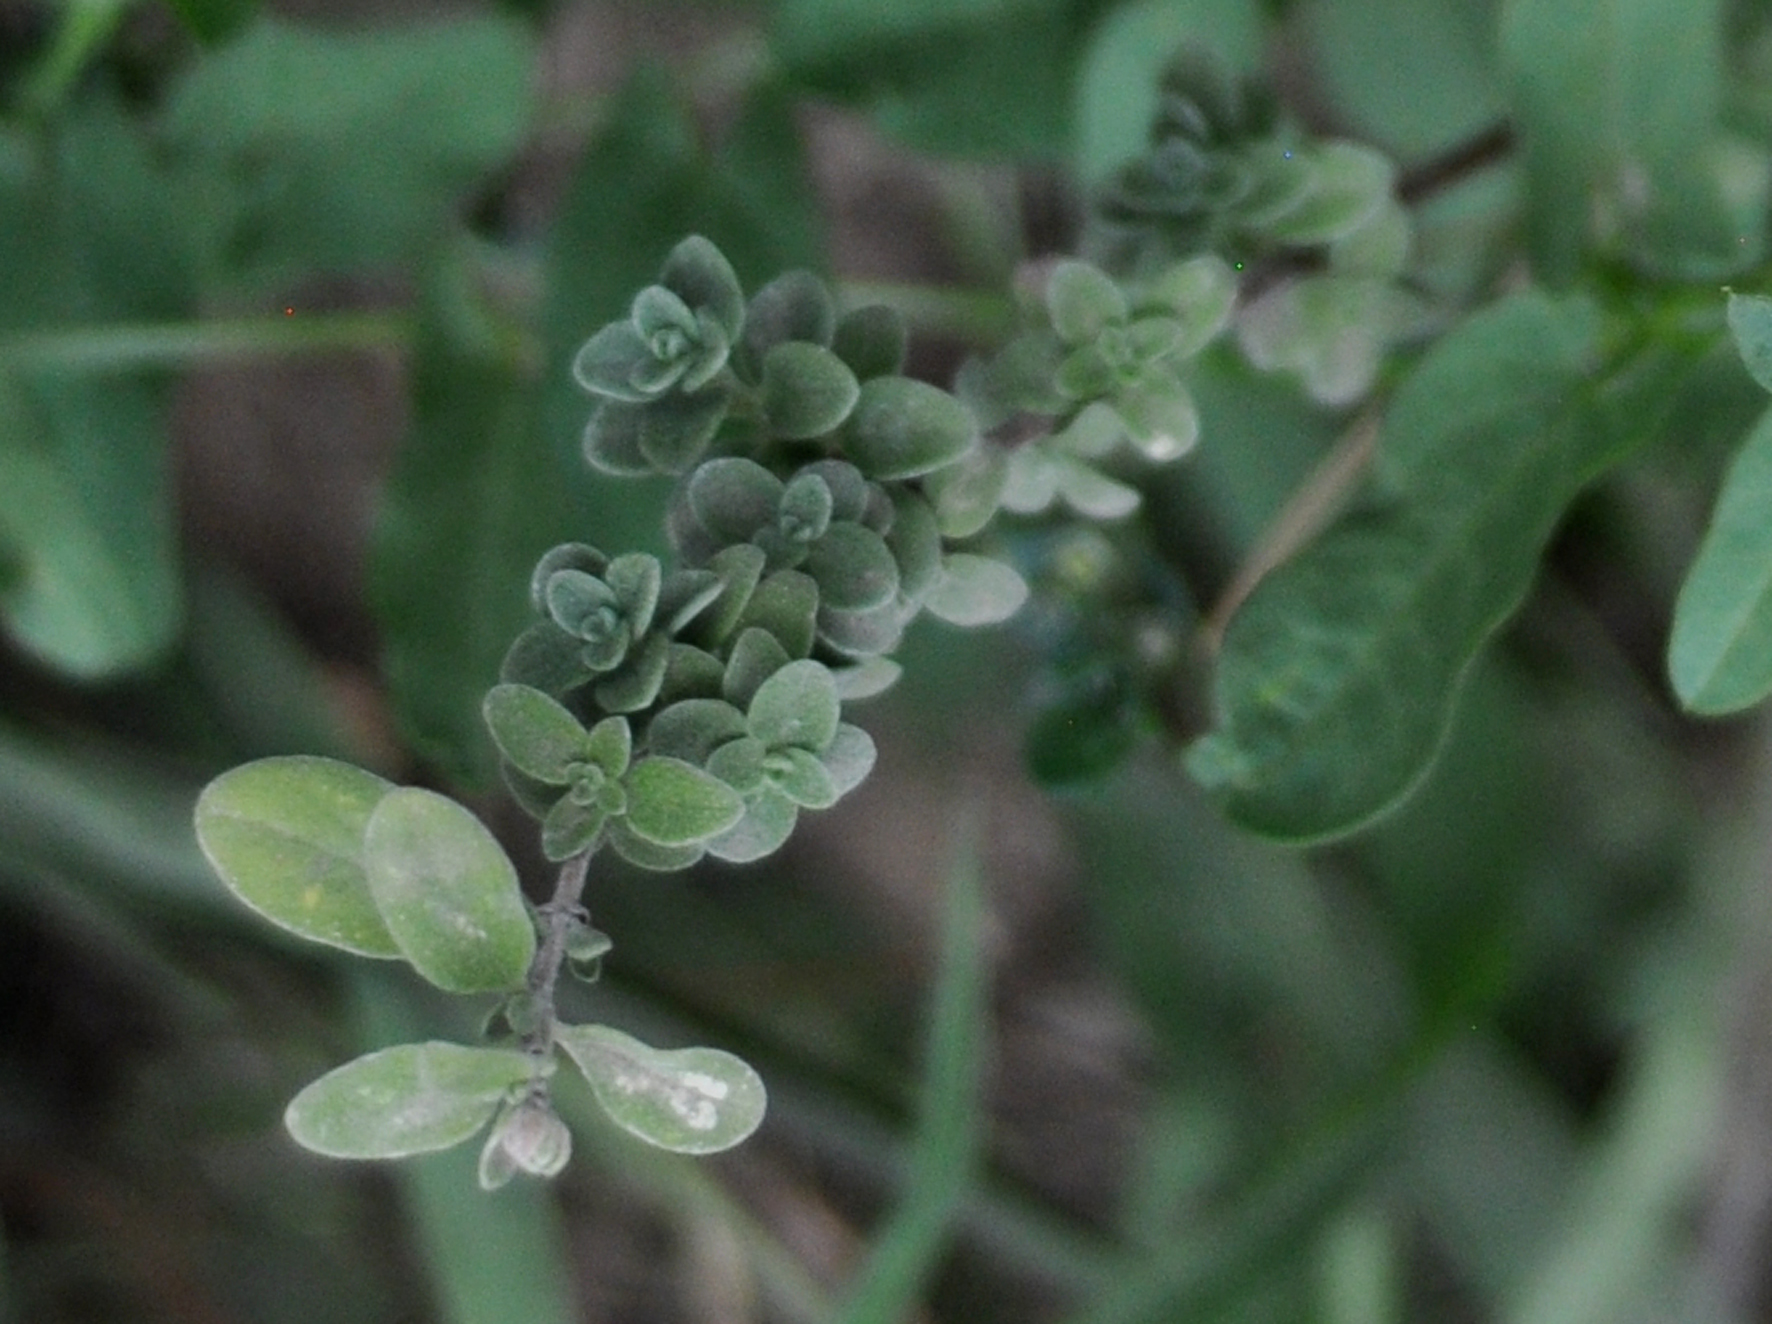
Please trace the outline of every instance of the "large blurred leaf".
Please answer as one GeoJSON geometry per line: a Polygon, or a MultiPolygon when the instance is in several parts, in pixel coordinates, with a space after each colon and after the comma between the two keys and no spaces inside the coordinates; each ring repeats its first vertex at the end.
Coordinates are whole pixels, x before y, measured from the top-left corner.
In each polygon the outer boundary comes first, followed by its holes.
{"type": "Polygon", "coordinates": [[[1349,832],[1401,799],[1429,766],[1440,742],[1461,677],[1482,642],[1524,597],[1543,547],[1567,504],[1621,444],[1598,420],[1587,382],[1597,323],[1591,307],[1533,293],[1513,297],[1469,319],[1433,350],[1399,391],[1383,430],[1375,498],[1351,511],[1305,551],[1264,580],[1230,623],[1218,661],[1216,700],[1220,727],[1191,750],[1188,765],[1239,823],[1270,836],[1304,841],[1349,832]]]}
{"type": "Polygon", "coordinates": [[[383,497],[373,552],[372,596],[382,633],[384,664],[400,720],[414,746],[453,779],[477,785],[491,781],[496,763],[479,714],[483,694],[498,679],[499,665],[511,642],[532,619],[526,588],[535,562],[549,547],[588,532],[575,521],[575,497],[584,490],[584,478],[567,470],[541,428],[538,390],[517,367],[487,353],[453,346],[435,326],[428,328],[415,354],[412,424],[383,497]]]}
{"type": "Polygon", "coordinates": [[[46,140],[32,170],[0,180],[0,617],[17,643],[44,663],[80,680],[109,679],[158,661],[177,636],[182,616],[160,389],[148,378],[77,376],[40,362],[29,371],[8,354],[6,334],[66,321],[93,322],[175,314],[191,297],[180,222],[137,128],[103,94],[94,94],[46,140]]]}
{"type": "Polygon", "coordinates": [[[1685,274],[1714,276],[1756,260],[1764,243],[1764,221],[1752,205],[1738,217],[1729,202],[1730,158],[1717,139],[1723,95],[1722,0],[1509,0],[1504,7],[1500,42],[1522,130],[1531,195],[1530,237],[1535,259],[1548,279],[1567,281],[1588,244],[1595,211],[1605,216],[1632,250],[1653,263],[1685,274]]]}
{"type": "Polygon", "coordinates": [[[1681,702],[1692,711],[1713,715],[1741,710],[1772,693],[1772,412],[1768,411],[1747,437],[1724,482],[1711,523],[1677,603],[1669,649],[1669,674],[1681,702]]]}
{"type": "Polygon", "coordinates": [[[191,224],[206,224],[210,263],[252,282],[315,269],[356,270],[410,259],[433,241],[463,193],[512,155],[528,125],[532,99],[533,43],[519,23],[483,16],[440,23],[350,31],[310,31],[267,17],[226,47],[195,63],[171,98],[165,124],[167,138],[186,172],[191,224]]]}
{"type": "Polygon", "coordinates": [[[11,638],[40,661],[81,681],[104,680],[144,667],[162,656],[177,637],[182,620],[182,593],[177,577],[160,394],[140,379],[89,379],[39,373],[27,381],[0,370],[0,616],[11,638]]]}
{"type": "Polygon", "coordinates": [[[257,0],[169,0],[170,5],[195,35],[205,42],[216,42],[232,34],[250,20],[257,8],[257,0]]]}
{"type": "Polygon", "coordinates": [[[1057,0],[964,0],[963,4],[917,0],[884,5],[863,0],[786,0],[776,8],[776,44],[797,79],[825,94],[868,107],[884,129],[925,150],[947,153],[1054,156],[1068,148],[1076,66],[1083,47],[1077,8],[1057,0]]]}
{"type": "Polygon", "coordinates": [[[1493,36],[1500,0],[1320,0],[1304,11],[1323,77],[1338,109],[1393,150],[1416,155],[1441,150],[1488,127],[1503,112],[1493,36]]]}

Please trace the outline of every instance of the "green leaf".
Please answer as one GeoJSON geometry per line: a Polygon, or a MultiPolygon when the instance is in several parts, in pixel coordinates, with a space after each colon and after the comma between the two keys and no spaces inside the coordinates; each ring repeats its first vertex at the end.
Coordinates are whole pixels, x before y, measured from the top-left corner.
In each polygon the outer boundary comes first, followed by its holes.
{"type": "Polygon", "coordinates": [[[950,553],[943,560],[943,576],[924,598],[923,605],[932,615],[956,625],[974,626],[998,623],[1011,617],[1027,599],[1028,586],[1013,568],[997,560],[967,553],[950,553]]]}
{"type": "Polygon", "coordinates": [[[745,801],[744,815],[733,827],[706,842],[708,852],[716,858],[735,863],[748,863],[764,858],[778,850],[790,837],[798,817],[798,807],[792,798],[771,785],[766,784],[745,801]]]}
{"type": "Polygon", "coordinates": [[[795,570],[782,570],[770,575],[759,584],[747,603],[737,625],[742,634],[754,628],[767,631],[788,658],[804,657],[811,651],[820,599],[819,584],[808,575],[795,570]]]}
{"type": "Polygon", "coordinates": [[[661,270],[660,283],[680,297],[688,308],[711,315],[729,342],[737,341],[743,328],[744,301],[741,283],[731,264],[712,241],[701,235],[691,235],[678,243],[667,257],[661,270]]]}
{"type": "Polygon", "coordinates": [[[1301,246],[1325,244],[1351,233],[1373,217],[1389,196],[1394,169],[1388,159],[1369,148],[1346,142],[1327,142],[1307,153],[1313,185],[1297,204],[1261,227],[1264,236],[1279,242],[1301,246]]]}
{"type": "Polygon", "coordinates": [[[78,681],[109,681],[160,659],[175,642],[184,619],[171,509],[162,401],[147,381],[39,373],[27,379],[0,370],[0,620],[13,641],[40,661],[78,681]]]}
{"type": "Polygon", "coordinates": [[[850,368],[858,380],[864,381],[876,377],[901,373],[908,347],[908,329],[902,315],[888,305],[865,305],[845,314],[837,324],[831,344],[832,349],[850,368]]]}
{"type": "Polygon", "coordinates": [[[872,769],[876,760],[876,748],[872,739],[865,730],[848,723],[841,723],[830,744],[819,756],[830,775],[838,797],[845,795],[861,783],[872,769]]]}
{"type": "Polygon", "coordinates": [[[969,411],[953,396],[925,383],[902,377],[880,377],[862,383],[857,404],[846,426],[842,443],[844,452],[868,477],[878,480],[911,478],[931,472],[960,459],[974,444],[977,429],[969,411]]]}
{"type": "Polygon", "coordinates": [[[728,702],[747,709],[753,697],[765,680],[789,664],[791,659],[781,644],[769,630],[748,626],[738,636],[731,651],[722,683],[722,696],[728,702]]]}
{"type": "Polygon", "coordinates": [[[1693,177],[1703,169],[1704,148],[1716,135],[1724,93],[1722,0],[1512,0],[1502,11],[1500,52],[1510,80],[1514,115],[1523,132],[1530,238],[1538,267],[1553,281],[1573,279],[1580,256],[1594,243],[1593,217],[1607,215],[1629,244],[1663,262],[1680,261],[1694,236],[1677,224],[1664,226],[1669,211],[1696,214],[1691,198],[1705,190],[1693,177]]]}
{"type": "Polygon", "coordinates": [[[488,691],[482,706],[484,719],[501,752],[518,770],[549,784],[564,785],[569,778],[568,765],[586,758],[586,731],[576,717],[545,693],[523,684],[500,684],[488,691]]]}
{"type": "Polygon", "coordinates": [[[719,745],[746,735],[744,714],[735,706],[720,699],[694,698],[675,703],[659,712],[652,720],[647,730],[647,744],[651,753],[671,756],[701,767],[719,745]]]}
{"type": "Polygon", "coordinates": [[[629,802],[623,822],[639,837],[660,846],[691,846],[730,828],[743,814],[743,800],[724,782],[690,763],[670,757],[653,756],[639,760],[624,780],[629,802]]]}
{"type": "Polygon", "coordinates": [[[549,1069],[526,1053],[514,1050],[464,1046],[443,1042],[399,1045],[364,1055],[333,1070],[308,1085],[289,1103],[284,1119],[289,1132],[303,1147],[328,1157],[351,1159],[393,1159],[450,1148],[472,1137],[487,1122],[514,1087],[549,1069]]]}
{"type": "Polygon", "coordinates": [[[859,382],[844,361],[829,349],[801,341],[789,341],[774,346],[763,359],[761,393],[765,419],[776,436],[785,440],[803,440],[818,437],[840,425],[853,409],[860,394],[859,382]]]}
{"type": "Polygon", "coordinates": [[[839,793],[834,779],[819,755],[805,749],[790,747],[768,756],[767,765],[769,780],[781,791],[803,808],[818,810],[827,808],[836,803],[839,793]]]}
{"type": "Polygon", "coordinates": [[[1064,344],[1076,346],[1092,344],[1108,326],[1125,322],[1130,310],[1125,294],[1107,274],[1091,264],[1080,260],[1063,260],[1055,266],[1049,278],[1045,293],[1046,308],[1054,330],[1064,344]]]}
{"type": "Polygon", "coordinates": [[[871,529],[857,523],[842,521],[833,523],[822,538],[812,545],[803,568],[817,587],[817,604],[841,611],[865,611],[891,603],[901,588],[897,562],[884,539],[871,529]]]}
{"type": "Polygon", "coordinates": [[[750,703],[747,716],[750,732],[772,750],[793,746],[819,754],[833,741],[839,721],[840,707],[834,680],[826,666],[808,658],[785,665],[761,684],[750,703]]]}
{"type": "Polygon", "coordinates": [[[766,364],[768,354],[784,342],[804,342],[826,348],[832,343],[836,321],[835,304],[825,284],[809,270],[794,270],[775,277],[755,293],[749,306],[743,340],[744,348],[753,366],[766,364]]]}
{"type": "Polygon", "coordinates": [[[581,803],[569,795],[562,795],[547,811],[542,820],[542,845],[544,857],[553,862],[563,862],[591,848],[610,819],[609,811],[600,803],[581,803]]]}
{"type": "Polygon", "coordinates": [[[257,0],[169,0],[170,5],[193,34],[206,44],[213,44],[223,40],[246,25],[253,17],[258,7],[257,0]]]}
{"type": "Polygon", "coordinates": [[[371,813],[364,839],[364,867],[376,905],[402,955],[431,983],[456,994],[521,988],[535,950],[535,936],[513,866],[497,842],[473,814],[449,798],[417,787],[389,791],[371,813]]]}
{"type": "Polygon", "coordinates": [[[1767,391],[1772,391],[1772,299],[1762,295],[1742,295],[1731,292],[1727,305],[1727,323],[1741,358],[1754,380],[1767,391]]]}
{"type": "Polygon", "coordinates": [[[559,1026],[556,1040],[585,1075],[599,1103],[617,1125],[651,1144],[680,1154],[708,1154],[731,1148],[750,1136],[761,1122],[767,1104],[763,1082],[749,1066],[731,1054],[707,1047],[660,1051],[607,1026],[559,1026]]]}
{"type": "Polygon", "coordinates": [[[1377,446],[1381,464],[1374,499],[1356,506],[1307,549],[1264,579],[1230,623],[1220,652],[1215,690],[1219,728],[1190,751],[1188,767],[1238,823],[1269,836],[1308,841],[1351,831],[1403,798],[1434,759],[1462,676],[1481,644],[1521,601],[1556,522],[1581,487],[1634,440],[1601,427],[1588,381],[1597,325],[1591,305],[1529,293],[1513,296],[1473,316],[1429,352],[1399,390],[1377,446]]]}
{"type": "Polygon", "coordinates": [[[706,848],[699,843],[682,846],[665,846],[650,841],[634,832],[624,818],[612,818],[607,825],[607,842],[624,860],[640,868],[658,872],[676,872],[689,868],[703,857],[706,848]]]}
{"type": "Polygon", "coordinates": [[[267,18],[189,68],[171,95],[162,123],[169,147],[187,175],[192,222],[203,224],[211,261],[257,283],[278,279],[293,271],[359,271],[417,259],[447,231],[465,192],[512,158],[528,129],[534,98],[534,42],[521,24],[489,15],[399,28],[311,29],[267,18]]]}
{"type": "Polygon", "coordinates": [[[1680,701],[1689,710],[1709,716],[1733,712],[1755,704],[1772,692],[1772,410],[1768,410],[1750,433],[1725,478],[1711,522],[1676,604],[1669,648],[1669,674],[1680,701]]]}
{"type": "Polygon", "coordinates": [[[388,781],[347,763],[311,756],[279,756],[243,765],[217,777],[200,794],[195,811],[196,838],[214,870],[242,902],[274,923],[304,937],[365,956],[394,957],[402,954],[378,911],[364,869],[364,836],[375,806],[394,788],[388,781]]]}
{"type": "MultiPolygon", "coordinates": [[[[451,342],[439,320],[426,320],[413,361],[413,418],[381,500],[371,553],[370,587],[394,709],[405,734],[421,755],[455,783],[486,786],[496,777],[480,714],[484,692],[516,652],[511,643],[530,624],[528,586],[540,554],[576,533],[586,479],[562,469],[540,426],[534,389],[515,366],[451,342]]],[[[523,678],[542,685],[567,677],[552,667],[523,678]]],[[[549,660],[569,667],[572,659],[548,652],[549,660]]]]}

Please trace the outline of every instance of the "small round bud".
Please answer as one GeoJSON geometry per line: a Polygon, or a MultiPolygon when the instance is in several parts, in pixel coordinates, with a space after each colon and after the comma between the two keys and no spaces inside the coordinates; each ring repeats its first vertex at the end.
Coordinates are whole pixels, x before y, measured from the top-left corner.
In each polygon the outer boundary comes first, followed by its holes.
{"type": "Polygon", "coordinates": [[[565,1166],[571,1154],[571,1134],[544,1096],[531,1094],[503,1113],[495,1123],[480,1157],[479,1180],[483,1189],[491,1190],[502,1186],[518,1171],[545,1178],[557,1175],[565,1166]]]}

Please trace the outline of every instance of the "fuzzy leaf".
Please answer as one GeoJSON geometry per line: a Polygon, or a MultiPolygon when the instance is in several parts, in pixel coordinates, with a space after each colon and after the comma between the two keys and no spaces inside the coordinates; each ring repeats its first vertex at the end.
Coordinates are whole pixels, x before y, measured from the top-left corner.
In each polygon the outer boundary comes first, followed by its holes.
{"type": "Polygon", "coordinates": [[[956,463],[942,468],[924,477],[924,493],[933,501],[941,535],[953,539],[968,538],[981,531],[997,513],[1008,478],[1009,457],[1003,449],[993,446],[983,446],[974,449],[956,463]]]}
{"type": "Polygon", "coordinates": [[[521,987],[535,950],[535,936],[510,859],[477,818],[455,801],[421,788],[399,788],[386,794],[371,813],[364,838],[364,868],[374,900],[400,952],[425,979],[448,991],[462,993],[501,991],[521,987]]]}
{"type": "Polygon", "coordinates": [[[824,283],[807,270],[785,272],[757,291],[750,302],[743,339],[744,348],[751,364],[760,366],[775,346],[792,341],[806,342],[823,347],[832,343],[836,321],[835,307],[824,283]]]}
{"type": "Polygon", "coordinates": [[[719,457],[699,465],[690,476],[686,489],[688,505],[697,522],[723,544],[749,540],[759,529],[773,523],[783,492],[783,482],[755,461],[740,457],[719,457]]]}
{"type": "Polygon", "coordinates": [[[747,720],[751,734],[764,742],[772,751],[792,746],[818,753],[827,748],[837,731],[840,709],[835,683],[827,666],[809,659],[787,664],[762,683],[748,707],[747,720]]]}
{"type": "Polygon", "coordinates": [[[952,553],[944,558],[942,578],[924,599],[924,607],[932,614],[955,625],[970,626],[993,624],[1007,619],[1018,610],[1029,594],[1027,585],[1013,568],[999,561],[966,553],[952,553]]]}
{"type": "Polygon", "coordinates": [[[722,744],[706,761],[707,771],[724,781],[742,796],[747,796],[759,790],[766,780],[765,763],[770,753],[762,741],[749,735],[722,744]]]}
{"type": "Polygon", "coordinates": [[[728,547],[715,554],[709,562],[709,568],[719,576],[723,586],[721,595],[702,619],[695,624],[694,637],[715,648],[732,635],[764,572],[766,560],[762,550],[746,542],[728,547]]]}
{"type": "Polygon", "coordinates": [[[674,475],[687,471],[706,449],[724,419],[732,398],[731,391],[717,382],[698,392],[674,394],[638,408],[638,450],[657,472],[674,475]]]}
{"type": "Polygon", "coordinates": [[[762,363],[761,394],[765,418],[774,435],[785,440],[802,440],[820,436],[838,427],[853,409],[861,391],[856,376],[836,353],[815,344],[790,340],[770,348],[762,363]]]}
{"type": "Polygon", "coordinates": [[[576,717],[546,693],[522,684],[499,684],[488,691],[482,706],[483,716],[499,750],[512,765],[529,776],[553,785],[564,785],[568,779],[568,765],[586,758],[586,731],[576,717]]]}
{"type": "Polygon", "coordinates": [[[1078,260],[1064,260],[1055,265],[1047,284],[1045,302],[1055,332],[1066,345],[1091,344],[1108,326],[1126,321],[1130,311],[1125,295],[1113,280],[1092,264],[1078,260]]]}
{"type": "Polygon", "coordinates": [[[394,957],[401,953],[376,907],[364,869],[364,834],[376,805],[394,788],[386,780],[344,762],[309,756],[281,756],[248,763],[218,776],[202,791],[195,809],[196,836],[213,869],[242,902],[275,924],[307,938],[365,956],[394,957]]]}
{"type": "Polygon", "coordinates": [[[819,604],[841,611],[865,611],[891,603],[899,590],[898,566],[885,541],[871,529],[853,522],[837,522],[812,546],[803,567],[817,586],[819,604]]]}
{"type": "Polygon", "coordinates": [[[699,861],[706,852],[704,846],[699,843],[684,846],[665,846],[649,841],[635,833],[621,817],[609,820],[606,829],[606,841],[622,859],[640,868],[658,872],[677,872],[688,868],[699,861]]]}
{"type": "Polygon", "coordinates": [[[836,803],[839,793],[835,780],[818,755],[804,749],[791,747],[768,756],[767,769],[769,781],[801,807],[814,810],[825,809],[836,803]]]}
{"type": "Polygon", "coordinates": [[[642,636],[650,629],[662,582],[662,568],[656,557],[642,553],[629,553],[613,558],[604,572],[603,578],[614,593],[623,615],[635,637],[642,636]]]}
{"type": "Polygon", "coordinates": [[[798,818],[798,807],[792,799],[772,786],[766,785],[746,801],[742,819],[730,829],[705,843],[709,854],[732,863],[749,863],[766,857],[780,848],[791,835],[798,818]]]}
{"type": "Polygon", "coordinates": [[[655,471],[652,462],[642,450],[641,444],[645,407],[606,401],[595,409],[587,423],[582,438],[582,452],[587,462],[598,471],[617,477],[634,477],[652,475],[655,471]]]}
{"type": "Polygon", "coordinates": [[[657,713],[648,727],[647,742],[649,750],[655,754],[671,756],[701,767],[719,746],[745,735],[747,729],[743,712],[730,703],[717,699],[689,699],[674,704],[657,713]]]}
{"type": "Polygon", "coordinates": [[[669,641],[664,635],[654,634],[647,637],[636,650],[631,650],[626,662],[620,669],[595,685],[593,692],[598,704],[611,713],[637,712],[651,705],[660,691],[669,659],[669,641]]]}
{"type": "Polygon", "coordinates": [[[912,492],[899,491],[893,498],[895,516],[885,542],[896,564],[897,591],[913,603],[919,601],[941,576],[942,554],[941,531],[936,514],[929,502],[912,492]]]}
{"type": "Polygon", "coordinates": [[[685,761],[653,755],[636,763],[623,783],[629,799],[624,823],[639,837],[661,846],[687,846],[701,842],[731,827],[742,816],[744,805],[738,794],[718,778],[685,761]]]}
{"type": "MultiPolygon", "coordinates": [[[[902,666],[891,659],[877,656],[862,659],[852,664],[831,668],[840,698],[844,701],[857,701],[874,697],[891,688],[902,675],[902,666]]],[[[839,738],[843,735],[840,727],[839,738]]]]}
{"type": "Polygon", "coordinates": [[[513,641],[500,665],[499,678],[503,682],[529,686],[550,693],[561,693],[587,682],[595,673],[584,663],[582,642],[549,619],[532,624],[513,641]]]}
{"type": "Polygon", "coordinates": [[[362,1056],[327,1073],[304,1088],[288,1105],[284,1121],[291,1135],[305,1148],[328,1157],[352,1159],[393,1159],[450,1148],[472,1137],[488,1120],[514,1088],[547,1067],[521,1051],[431,1042],[399,1045],[362,1056]]]}
{"type": "Polygon", "coordinates": [[[1382,207],[1390,192],[1393,168],[1387,158],[1375,151],[1349,142],[1328,142],[1309,154],[1313,186],[1291,209],[1262,227],[1266,238],[1295,245],[1314,245],[1333,241],[1358,229],[1382,207]]]}
{"type": "Polygon", "coordinates": [[[767,678],[787,665],[792,660],[780,643],[769,630],[749,626],[740,633],[731,651],[722,683],[722,696],[731,703],[747,709],[758,689],[767,678]]]}
{"type": "Polygon", "coordinates": [[[607,1026],[560,1026],[556,1040],[584,1074],[600,1104],[616,1124],[654,1146],[684,1154],[708,1154],[730,1148],[746,1139],[760,1124],[767,1104],[763,1082],[749,1066],[731,1054],[708,1048],[657,1050],[607,1026]]]}
{"type": "Polygon", "coordinates": [[[955,397],[930,385],[905,377],[878,377],[862,384],[856,406],[846,425],[842,449],[865,475],[876,480],[904,479],[930,473],[963,457],[974,444],[977,429],[971,414],[955,397]]]}
{"type": "Polygon", "coordinates": [[[731,264],[712,242],[700,235],[692,235],[678,243],[667,257],[660,274],[660,283],[679,296],[689,308],[708,313],[719,326],[728,342],[736,341],[741,333],[744,316],[744,303],[742,287],[731,264]]]}
{"type": "Polygon", "coordinates": [[[841,722],[831,743],[820,756],[831,777],[838,797],[845,795],[861,783],[872,769],[876,759],[876,746],[866,731],[851,724],[841,722]]]}
{"type": "Polygon", "coordinates": [[[788,658],[804,657],[811,651],[820,599],[820,586],[809,575],[793,570],[778,571],[762,581],[751,596],[738,623],[740,630],[758,628],[768,631],[780,645],[788,658]]]}
{"type": "Polygon", "coordinates": [[[610,819],[609,811],[598,803],[583,804],[564,794],[552,804],[543,817],[541,835],[543,854],[550,862],[561,863],[591,848],[610,819]]]}
{"type": "Polygon", "coordinates": [[[908,332],[903,318],[896,310],[884,305],[866,305],[849,312],[838,322],[831,345],[833,350],[852,370],[859,381],[898,374],[903,367],[908,347],[908,332]]]}
{"type": "Polygon", "coordinates": [[[645,372],[657,364],[647,342],[631,321],[624,320],[606,325],[588,340],[573,359],[572,373],[575,380],[584,390],[608,399],[635,404],[648,402],[660,393],[660,389],[641,384],[645,372]]]}

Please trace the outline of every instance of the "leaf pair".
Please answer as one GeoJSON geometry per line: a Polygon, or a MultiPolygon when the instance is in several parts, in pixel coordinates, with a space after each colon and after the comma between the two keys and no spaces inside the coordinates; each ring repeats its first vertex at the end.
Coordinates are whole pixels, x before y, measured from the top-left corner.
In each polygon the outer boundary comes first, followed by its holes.
{"type": "Polygon", "coordinates": [[[250,762],[221,775],[204,788],[194,813],[198,841],[217,874],[244,903],[274,923],[301,936],[365,956],[406,959],[425,979],[450,992],[471,993],[521,988],[534,955],[535,937],[513,866],[498,843],[473,815],[452,800],[420,788],[401,788],[350,764],[313,756],[283,756],[250,762]]]}
{"type": "MultiPolygon", "coordinates": [[[[481,1157],[481,1186],[495,1188],[519,1170],[546,1177],[559,1172],[570,1153],[571,1137],[546,1100],[545,1083],[554,1071],[554,1060],[518,1050],[435,1042],[401,1044],[360,1056],[310,1083],[288,1104],[284,1123],[300,1145],[325,1156],[348,1159],[394,1159],[447,1149],[470,1139],[498,1115],[481,1157]]],[[[658,1050],[607,1026],[560,1026],[555,1041],[587,1079],[599,1103],[616,1124],[654,1146],[685,1154],[711,1154],[743,1142],[760,1124],[767,1104],[762,1080],[742,1060],[714,1048],[658,1050]]]]}

